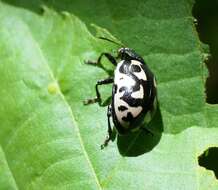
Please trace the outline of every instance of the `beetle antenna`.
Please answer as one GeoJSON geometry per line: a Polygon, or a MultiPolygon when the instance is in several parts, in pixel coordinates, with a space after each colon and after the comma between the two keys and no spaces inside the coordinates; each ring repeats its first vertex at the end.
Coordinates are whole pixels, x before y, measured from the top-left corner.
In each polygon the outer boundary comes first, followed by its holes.
{"type": "Polygon", "coordinates": [[[108,41],[118,45],[124,47],[124,44],[116,42],[110,39],[103,37],[97,37],[100,39],[108,41]]]}

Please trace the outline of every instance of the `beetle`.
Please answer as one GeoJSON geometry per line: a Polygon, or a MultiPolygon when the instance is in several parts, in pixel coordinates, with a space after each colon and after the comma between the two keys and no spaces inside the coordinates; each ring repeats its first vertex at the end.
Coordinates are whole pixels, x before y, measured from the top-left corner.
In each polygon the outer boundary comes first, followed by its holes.
{"type": "Polygon", "coordinates": [[[112,100],[108,107],[107,111],[108,127],[108,134],[105,141],[101,146],[102,149],[107,146],[109,141],[113,139],[113,131],[111,125],[110,119],[112,116],[113,123],[115,128],[119,135],[125,135],[131,132],[134,132],[140,129],[143,129],[148,132],[151,133],[149,130],[143,127],[150,122],[155,112],[157,103],[156,99],[157,93],[156,87],[155,76],[154,75],[145,62],[143,58],[139,55],[132,49],[125,47],[119,49],[116,58],[109,53],[102,53],[96,61],[91,61],[89,60],[85,62],[89,64],[101,66],[101,60],[104,55],[115,67],[114,76],[101,80],[97,81],[95,86],[96,94],[95,98],[88,99],[84,101],[84,105],[97,102],[101,105],[101,96],[99,91],[98,86],[113,83],[112,92],[112,100]]]}

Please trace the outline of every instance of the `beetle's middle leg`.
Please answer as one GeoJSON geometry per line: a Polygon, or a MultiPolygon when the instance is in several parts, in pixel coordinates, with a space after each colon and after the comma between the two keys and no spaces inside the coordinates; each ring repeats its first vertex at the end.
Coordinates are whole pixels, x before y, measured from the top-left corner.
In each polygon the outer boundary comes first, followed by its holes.
{"type": "Polygon", "coordinates": [[[94,103],[98,102],[101,106],[101,96],[99,91],[98,86],[101,85],[109,84],[114,82],[114,79],[111,77],[109,78],[97,81],[96,86],[95,84],[96,96],[95,98],[91,98],[86,100],[82,103],[84,103],[84,105],[92,104],[90,103],[94,103]]]}

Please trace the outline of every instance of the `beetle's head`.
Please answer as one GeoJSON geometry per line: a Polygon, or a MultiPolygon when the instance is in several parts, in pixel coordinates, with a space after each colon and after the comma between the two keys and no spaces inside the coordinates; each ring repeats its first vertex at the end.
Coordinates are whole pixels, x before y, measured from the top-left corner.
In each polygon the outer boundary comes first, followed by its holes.
{"type": "Polygon", "coordinates": [[[129,60],[130,59],[131,61],[131,58],[133,55],[132,51],[134,51],[129,48],[123,48],[125,47],[121,48],[118,50],[118,57],[122,60],[129,60]]]}
{"type": "Polygon", "coordinates": [[[133,50],[129,48],[120,48],[118,51],[118,58],[120,58],[122,60],[138,60],[143,62],[143,59],[133,50]]]}

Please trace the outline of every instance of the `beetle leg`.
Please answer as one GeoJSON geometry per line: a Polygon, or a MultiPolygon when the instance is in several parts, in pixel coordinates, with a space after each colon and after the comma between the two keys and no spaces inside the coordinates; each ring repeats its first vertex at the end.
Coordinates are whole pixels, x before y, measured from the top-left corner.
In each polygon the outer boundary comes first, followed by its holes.
{"type": "Polygon", "coordinates": [[[111,112],[111,105],[109,105],[107,111],[108,125],[108,135],[107,135],[105,140],[103,144],[101,145],[101,149],[105,148],[108,144],[109,141],[112,140],[112,133],[113,133],[110,122],[111,112]]]}
{"type": "Polygon", "coordinates": [[[95,98],[88,99],[83,102],[85,106],[86,105],[93,103],[99,102],[100,105],[101,103],[101,97],[100,93],[98,89],[98,86],[101,85],[113,83],[114,79],[111,77],[109,78],[97,81],[96,86],[95,84],[96,96],[95,98]]]}
{"type": "Polygon", "coordinates": [[[100,53],[102,54],[98,57],[97,61],[93,61],[89,60],[84,62],[87,64],[89,64],[98,66],[104,68],[102,64],[101,65],[101,60],[104,55],[112,64],[116,66],[117,64],[117,62],[115,58],[109,53],[100,53]]]}

